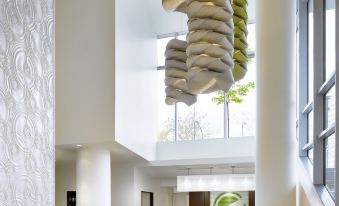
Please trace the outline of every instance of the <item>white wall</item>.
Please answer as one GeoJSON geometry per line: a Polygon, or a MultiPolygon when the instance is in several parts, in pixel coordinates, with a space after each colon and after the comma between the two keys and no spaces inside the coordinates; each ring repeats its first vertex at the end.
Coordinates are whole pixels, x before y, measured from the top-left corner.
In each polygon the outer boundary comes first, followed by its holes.
{"type": "Polygon", "coordinates": [[[56,175],[55,180],[56,178],[55,191],[55,206],[66,206],[67,196],[67,191],[76,191],[76,167],[75,163],[68,162],[70,163],[66,163],[56,164],[56,175]]]}
{"type": "Polygon", "coordinates": [[[173,206],[189,206],[189,193],[174,193],[173,196],[173,206]]]}
{"type": "MultiPolygon", "coordinates": [[[[112,206],[122,206],[120,205],[129,206],[135,206],[135,202],[134,178],[134,166],[127,164],[112,164],[111,167],[111,203],[112,206]]],[[[76,163],[65,163],[63,164],[56,164],[56,186],[55,190],[56,194],[56,206],[66,206],[66,203],[67,191],[76,191],[76,163]]]]}
{"type": "MultiPolygon", "coordinates": [[[[154,192],[154,206],[172,206],[173,187],[165,187],[161,185],[161,180],[152,178],[143,173],[132,164],[111,164],[111,206],[141,206],[141,191],[154,192]]],[[[61,164],[56,164],[56,186],[55,190],[56,198],[56,202],[55,206],[66,206],[67,191],[76,191],[76,167],[75,163],[63,163],[61,164]]]]}
{"type": "Polygon", "coordinates": [[[168,187],[162,187],[160,180],[152,178],[148,176],[138,169],[132,165],[128,164],[112,164],[112,184],[112,206],[122,206],[120,205],[129,206],[141,206],[141,192],[144,191],[149,192],[153,192],[154,196],[154,206],[172,206],[172,201],[173,189],[168,187]]]}
{"type": "Polygon", "coordinates": [[[133,165],[125,164],[112,164],[111,167],[112,176],[111,177],[111,191],[112,195],[111,200],[112,206],[135,206],[135,198],[134,191],[135,193],[134,186],[134,169],[133,165]]]}
{"type": "Polygon", "coordinates": [[[153,1],[151,5],[153,19],[156,33],[159,35],[164,34],[175,32],[183,31],[187,30],[187,19],[188,21],[187,15],[179,12],[175,12],[165,11],[162,6],[162,1],[153,1]]]}
{"type": "Polygon", "coordinates": [[[111,162],[110,151],[106,149],[88,148],[82,148],[77,150],[76,169],[77,200],[77,204],[81,206],[91,206],[95,205],[106,206],[111,206],[111,162]]]}
{"type": "Polygon", "coordinates": [[[216,139],[193,141],[169,142],[159,142],[157,145],[157,160],[169,160],[192,159],[219,158],[226,158],[231,161],[254,162],[255,156],[255,137],[242,137],[240,138],[220,139],[216,139]]]}
{"type": "Polygon", "coordinates": [[[116,0],[115,20],[116,24],[115,32],[116,40],[116,81],[115,85],[116,97],[116,131],[115,135],[116,141],[141,156],[152,161],[155,157],[155,145],[157,137],[157,73],[156,66],[157,62],[156,45],[156,34],[149,4],[153,0],[137,0],[132,2],[124,0],[116,0]]]}
{"type": "Polygon", "coordinates": [[[114,89],[115,43],[114,0],[57,0],[56,3],[56,137],[56,141],[57,145],[64,144],[73,144],[89,142],[97,142],[110,140],[114,140],[114,89]]]}
{"type": "Polygon", "coordinates": [[[0,127],[0,205],[17,205],[34,206],[38,205],[53,206],[54,200],[54,86],[54,0],[35,1],[16,1],[0,0],[0,127]]]}
{"type": "Polygon", "coordinates": [[[297,178],[298,178],[296,191],[297,193],[297,206],[322,206],[323,204],[317,192],[309,175],[304,167],[303,163],[300,161],[298,161],[297,172],[297,178]]]}
{"type": "Polygon", "coordinates": [[[151,178],[136,168],[135,171],[135,198],[136,202],[135,205],[137,206],[141,205],[141,192],[144,191],[148,192],[152,192],[154,196],[154,206],[172,206],[172,201],[173,201],[172,197],[173,193],[173,189],[164,187],[161,187],[160,180],[155,179],[151,178]]]}

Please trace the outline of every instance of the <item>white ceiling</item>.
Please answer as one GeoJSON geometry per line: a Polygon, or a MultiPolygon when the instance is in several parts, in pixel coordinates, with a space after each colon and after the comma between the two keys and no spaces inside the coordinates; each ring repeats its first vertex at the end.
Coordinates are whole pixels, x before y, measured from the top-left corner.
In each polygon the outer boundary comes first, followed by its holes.
{"type": "MultiPolygon", "coordinates": [[[[206,161],[190,161],[188,160],[184,162],[177,160],[178,161],[165,162],[164,164],[149,162],[117,143],[111,142],[105,142],[107,143],[82,145],[81,149],[82,148],[97,148],[97,147],[109,149],[111,152],[111,161],[113,164],[118,163],[132,163],[137,166],[137,168],[145,174],[153,178],[160,179],[173,179],[178,176],[187,175],[189,170],[189,175],[199,175],[220,174],[231,174],[234,172],[235,174],[250,173],[254,173],[254,163],[241,163],[233,164],[227,163],[227,160],[219,159],[215,159],[219,161],[215,161],[212,159],[206,159],[206,161]],[[232,167],[233,165],[235,170],[232,171],[232,167]]],[[[75,163],[76,159],[76,151],[80,148],[75,145],[63,145],[61,146],[57,146],[56,151],[56,164],[75,163]]]]}
{"type": "Polygon", "coordinates": [[[254,173],[254,163],[243,163],[241,164],[232,164],[202,165],[195,165],[175,166],[177,165],[171,166],[151,166],[139,167],[139,169],[149,176],[154,178],[163,179],[167,179],[174,178],[178,176],[188,175],[188,169],[189,167],[189,175],[199,175],[220,174],[232,174],[232,166],[235,166],[234,170],[234,174],[250,174],[254,173]]]}
{"type": "Polygon", "coordinates": [[[75,162],[76,160],[76,151],[81,148],[97,148],[106,149],[110,150],[111,154],[111,161],[113,164],[116,163],[123,163],[121,162],[128,163],[126,162],[133,163],[147,163],[147,161],[128,149],[114,141],[110,141],[110,142],[99,143],[93,144],[85,144],[80,147],[76,145],[60,145],[56,146],[56,150],[55,154],[56,158],[56,163],[66,163],[75,162]]]}

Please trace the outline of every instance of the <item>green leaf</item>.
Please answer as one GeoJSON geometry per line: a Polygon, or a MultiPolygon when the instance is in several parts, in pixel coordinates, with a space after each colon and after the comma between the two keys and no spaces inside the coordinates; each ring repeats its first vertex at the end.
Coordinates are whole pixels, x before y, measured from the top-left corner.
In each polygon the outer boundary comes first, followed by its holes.
{"type": "Polygon", "coordinates": [[[226,100],[227,103],[237,103],[239,104],[243,102],[243,98],[247,96],[250,91],[255,88],[254,82],[250,82],[246,84],[235,83],[232,87],[226,94],[222,91],[218,91],[217,94],[217,96],[212,98],[212,101],[216,103],[217,105],[224,104],[225,100],[226,100]]]}

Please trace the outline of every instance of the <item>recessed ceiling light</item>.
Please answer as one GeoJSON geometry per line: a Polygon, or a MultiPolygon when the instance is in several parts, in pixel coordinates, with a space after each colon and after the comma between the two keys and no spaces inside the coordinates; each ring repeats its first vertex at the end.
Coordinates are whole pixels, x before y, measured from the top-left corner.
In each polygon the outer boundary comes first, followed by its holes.
{"type": "Polygon", "coordinates": [[[83,146],[79,144],[75,146],[79,148],[83,146]]]}

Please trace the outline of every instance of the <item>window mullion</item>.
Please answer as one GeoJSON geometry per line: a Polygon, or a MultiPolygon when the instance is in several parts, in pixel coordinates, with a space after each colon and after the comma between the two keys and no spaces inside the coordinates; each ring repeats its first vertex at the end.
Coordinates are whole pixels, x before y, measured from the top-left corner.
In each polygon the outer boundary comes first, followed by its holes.
{"type": "Polygon", "coordinates": [[[319,95],[325,95],[332,87],[335,83],[335,75],[336,77],[335,73],[333,74],[332,74],[331,78],[324,82],[320,88],[318,92],[319,95]]]}
{"type": "Polygon", "coordinates": [[[226,93],[224,93],[224,136],[225,138],[229,138],[229,107],[226,96],[226,93]]]}
{"type": "MultiPolygon", "coordinates": [[[[338,37],[339,31],[339,17],[338,13],[339,7],[338,1],[336,1],[335,6],[335,16],[336,28],[335,32],[336,52],[335,50],[336,56],[336,67],[335,71],[338,71],[339,69],[339,61],[338,63],[339,57],[339,51],[336,49],[339,48],[339,41],[338,37]]],[[[339,163],[339,145],[336,141],[335,148],[335,161],[336,161],[335,165],[337,165],[335,171],[336,169],[336,175],[335,177],[337,181],[335,182],[338,182],[339,178],[339,171],[338,167],[339,163]]],[[[336,107],[336,111],[339,107],[339,104],[337,100],[339,96],[339,91],[338,84],[335,84],[336,94],[336,102],[335,100],[336,107]]],[[[335,122],[336,128],[339,128],[339,115],[337,111],[335,114],[335,122]]],[[[335,199],[338,200],[339,200],[339,184],[337,183],[335,187],[337,192],[336,191],[336,195],[335,199]]],[[[338,75],[335,75],[335,81],[339,83],[339,79],[338,75]]],[[[336,134],[336,140],[338,139],[337,134],[338,134],[336,131],[335,136],[336,134]]]]}
{"type": "Polygon", "coordinates": [[[319,139],[324,139],[332,135],[335,131],[335,125],[332,125],[330,126],[320,133],[318,136],[319,139]]]}
{"type": "Polygon", "coordinates": [[[313,148],[313,143],[310,143],[306,144],[303,148],[303,150],[307,152],[309,150],[313,148]]]}
{"type": "Polygon", "coordinates": [[[178,139],[178,109],[177,102],[174,107],[175,111],[175,132],[174,133],[175,137],[175,141],[179,140],[178,139]]]}
{"type": "Polygon", "coordinates": [[[313,102],[309,102],[302,111],[302,115],[308,115],[313,109],[313,102]]]}
{"type": "Polygon", "coordinates": [[[324,121],[324,100],[323,95],[319,95],[318,92],[323,83],[324,77],[324,28],[323,24],[324,20],[324,2],[315,0],[313,2],[314,19],[314,29],[313,33],[314,37],[313,43],[314,47],[313,54],[314,60],[313,58],[314,72],[313,79],[314,84],[313,93],[314,100],[313,105],[314,105],[313,109],[314,113],[313,124],[314,131],[313,134],[314,153],[313,168],[313,180],[314,184],[324,185],[324,141],[317,136],[323,131],[324,121]]]}
{"type": "Polygon", "coordinates": [[[299,55],[298,83],[299,93],[298,91],[299,96],[298,107],[300,108],[298,113],[298,126],[299,148],[299,156],[307,156],[307,151],[304,151],[303,148],[307,143],[307,115],[303,115],[303,111],[301,108],[304,108],[307,103],[308,99],[307,84],[307,73],[308,57],[307,53],[308,41],[305,37],[308,33],[307,21],[308,15],[307,2],[306,4],[303,0],[299,0],[299,28],[298,32],[299,38],[299,51],[298,55],[299,55]]]}

